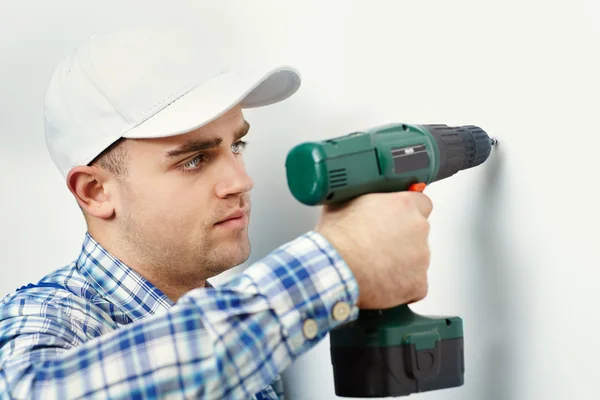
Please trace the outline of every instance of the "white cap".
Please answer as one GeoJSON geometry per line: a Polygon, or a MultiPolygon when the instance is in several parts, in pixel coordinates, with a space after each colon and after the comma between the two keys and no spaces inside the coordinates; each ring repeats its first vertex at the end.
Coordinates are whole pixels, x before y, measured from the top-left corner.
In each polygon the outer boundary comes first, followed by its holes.
{"type": "Polygon", "coordinates": [[[76,165],[86,165],[119,138],[153,138],[171,136],[192,131],[214,120],[238,104],[243,108],[259,107],[284,100],[296,92],[300,85],[300,74],[293,68],[286,65],[260,69],[226,62],[217,40],[182,29],[157,29],[139,27],[116,30],[93,37],[66,57],[56,68],[47,88],[45,102],[45,122],[46,142],[51,157],[64,177],[76,165]]]}

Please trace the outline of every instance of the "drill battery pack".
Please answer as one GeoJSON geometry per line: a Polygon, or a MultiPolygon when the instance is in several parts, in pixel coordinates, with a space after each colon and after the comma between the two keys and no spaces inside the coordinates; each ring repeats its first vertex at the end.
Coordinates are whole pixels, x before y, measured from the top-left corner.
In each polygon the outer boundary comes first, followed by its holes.
{"type": "Polygon", "coordinates": [[[336,395],[344,397],[391,397],[404,396],[415,393],[461,386],[464,382],[464,340],[462,334],[462,320],[457,317],[429,317],[415,314],[406,305],[387,310],[362,310],[357,320],[337,328],[330,333],[331,351],[336,395]]]}

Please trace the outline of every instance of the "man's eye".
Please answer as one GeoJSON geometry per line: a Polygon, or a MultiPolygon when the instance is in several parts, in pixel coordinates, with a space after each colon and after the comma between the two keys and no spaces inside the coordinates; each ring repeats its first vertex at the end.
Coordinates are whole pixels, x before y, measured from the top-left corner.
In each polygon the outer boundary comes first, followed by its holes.
{"type": "Polygon", "coordinates": [[[236,141],[233,145],[232,143],[232,151],[235,153],[241,153],[246,147],[248,143],[245,141],[241,140],[237,142],[236,141]]]}
{"type": "Polygon", "coordinates": [[[202,162],[204,160],[204,156],[202,155],[197,155],[184,164],[183,164],[182,168],[185,172],[192,171],[198,168],[198,167],[202,162]]]}

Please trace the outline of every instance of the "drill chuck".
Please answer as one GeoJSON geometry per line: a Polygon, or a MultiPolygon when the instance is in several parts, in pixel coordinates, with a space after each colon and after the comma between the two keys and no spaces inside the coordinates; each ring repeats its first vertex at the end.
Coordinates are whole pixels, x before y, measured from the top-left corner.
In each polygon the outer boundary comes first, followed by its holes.
{"type": "Polygon", "coordinates": [[[436,176],[432,181],[437,181],[451,176],[459,171],[471,168],[479,165],[486,161],[490,154],[493,141],[482,129],[474,125],[470,125],[455,127],[450,127],[446,125],[423,125],[435,139],[440,153],[440,168],[436,176]]]}

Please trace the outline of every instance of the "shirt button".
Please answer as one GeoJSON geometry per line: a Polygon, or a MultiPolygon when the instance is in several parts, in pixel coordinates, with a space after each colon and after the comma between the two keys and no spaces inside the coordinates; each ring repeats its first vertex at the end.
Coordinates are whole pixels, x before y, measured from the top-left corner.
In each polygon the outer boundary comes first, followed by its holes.
{"type": "Polygon", "coordinates": [[[315,320],[313,319],[308,319],[304,321],[302,330],[304,335],[307,339],[312,339],[316,337],[318,332],[318,326],[315,320]]]}
{"type": "Polygon", "coordinates": [[[350,314],[350,307],[348,303],[344,302],[339,302],[334,305],[332,312],[333,316],[333,318],[337,321],[343,321],[347,319],[350,314]]]}

